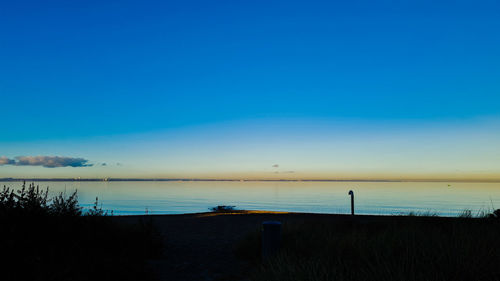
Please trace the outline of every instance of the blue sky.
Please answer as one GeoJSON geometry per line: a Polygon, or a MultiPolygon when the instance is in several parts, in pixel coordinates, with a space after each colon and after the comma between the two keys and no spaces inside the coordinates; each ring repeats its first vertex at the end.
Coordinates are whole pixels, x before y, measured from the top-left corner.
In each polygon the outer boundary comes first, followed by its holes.
{"type": "Polygon", "coordinates": [[[452,176],[459,170],[466,176],[483,171],[490,177],[500,177],[500,158],[496,152],[500,115],[500,4],[496,1],[364,1],[215,1],[13,1],[0,3],[0,91],[3,119],[0,123],[0,155],[12,160],[19,156],[54,156],[82,158],[94,163],[92,167],[56,167],[0,165],[0,176],[144,176],[167,177],[229,176],[290,177],[278,173],[294,171],[295,177],[342,176],[346,177],[425,176],[433,175],[452,176]],[[428,137],[442,140],[454,135],[441,144],[447,152],[438,156],[421,144],[428,137]],[[333,142],[341,156],[319,161],[333,142]],[[376,138],[381,145],[373,156],[371,138],[376,138]],[[403,146],[392,145],[401,134],[407,140],[403,146]],[[479,165],[463,166],[475,154],[479,165]],[[389,161],[374,161],[388,155],[401,155],[389,161]],[[274,146],[265,144],[268,138],[280,141],[274,146]],[[279,164],[285,170],[275,171],[271,165],[279,164]],[[422,160],[414,155],[432,153],[422,160]]]}

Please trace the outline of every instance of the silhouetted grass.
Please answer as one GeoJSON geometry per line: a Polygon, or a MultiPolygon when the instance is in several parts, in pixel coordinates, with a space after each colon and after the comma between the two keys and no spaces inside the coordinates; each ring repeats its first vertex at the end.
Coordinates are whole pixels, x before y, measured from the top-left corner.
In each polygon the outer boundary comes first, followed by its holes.
{"type": "Polygon", "coordinates": [[[471,218],[466,211],[465,218],[416,217],[356,218],[344,220],[325,220],[284,223],[282,249],[278,255],[264,263],[260,264],[260,232],[256,231],[244,239],[236,249],[237,256],[258,263],[257,270],[251,275],[251,280],[281,281],[296,280],[412,280],[500,280],[500,211],[488,218],[471,218]]]}
{"type": "Polygon", "coordinates": [[[0,192],[0,251],[2,258],[0,280],[147,280],[151,278],[145,267],[145,259],[160,255],[161,251],[161,241],[150,224],[144,223],[142,225],[128,226],[116,224],[95,204],[94,208],[84,214],[78,203],[76,192],[68,196],[62,193],[52,198],[48,198],[48,190],[43,190],[33,184],[27,187],[23,184],[21,189],[15,191],[6,187],[0,192]]]}

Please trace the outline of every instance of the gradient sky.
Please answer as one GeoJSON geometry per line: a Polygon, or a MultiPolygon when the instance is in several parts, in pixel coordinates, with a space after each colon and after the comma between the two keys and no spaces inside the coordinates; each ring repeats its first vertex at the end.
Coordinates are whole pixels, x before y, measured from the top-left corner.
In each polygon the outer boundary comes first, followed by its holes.
{"type": "Polygon", "coordinates": [[[0,165],[0,177],[199,177],[222,178],[398,178],[500,179],[500,1],[362,1],[155,1],[22,1],[5,1],[0,4],[0,101],[3,119],[0,123],[0,157],[12,161],[21,156],[56,156],[89,160],[86,167],[43,167],[37,164],[0,165]]]}

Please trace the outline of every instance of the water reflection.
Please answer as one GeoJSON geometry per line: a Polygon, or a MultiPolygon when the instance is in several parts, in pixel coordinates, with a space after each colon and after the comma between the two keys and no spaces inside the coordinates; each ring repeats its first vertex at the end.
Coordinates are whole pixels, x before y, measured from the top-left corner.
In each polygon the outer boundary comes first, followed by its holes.
{"type": "MultiPolygon", "coordinates": [[[[49,186],[50,195],[66,190],[68,194],[77,188],[81,205],[87,207],[92,205],[97,195],[105,210],[113,210],[115,214],[144,214],[147,207],[149,214],[171,214],[203,212],[216,205],[235,205],[238,209],[331,213],[350,213],[350,200],[346,192],[353,189],[356,194],[356,214],[395,214],[413,212],[433,212],[445,216],[453,216],[468,208],[474,213],[500,207],[500,183],[464,183],[422,182],[416,183],[406,182],[244,182],[39,182],[41,187],[49,186]]],[[[22,184],[18,182],[1,183],[18,189],[22,184]]]]}

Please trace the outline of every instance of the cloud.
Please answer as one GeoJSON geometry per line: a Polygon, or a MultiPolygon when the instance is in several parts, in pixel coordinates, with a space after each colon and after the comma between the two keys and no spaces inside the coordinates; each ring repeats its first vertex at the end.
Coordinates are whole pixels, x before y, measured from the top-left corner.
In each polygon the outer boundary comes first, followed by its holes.
{"type": "Polygon", "coordinates": [[[7,158],[8,157],[3,156],[1,157],[0,158],[0,165],[13,165],[15,164],[15,160],[7,158]]]}
{"type": "Polygon", "coordinates": [[[93,166],[93,164],[89,164],[87,160],[82,158],[78,158],[59,156],[19,156],[14,159],[10,159],[4,156],[5,157],[0,157],[0,165],[30,166],[40,166],[48,168],[67,167],[86,167],[93,166]]]}

